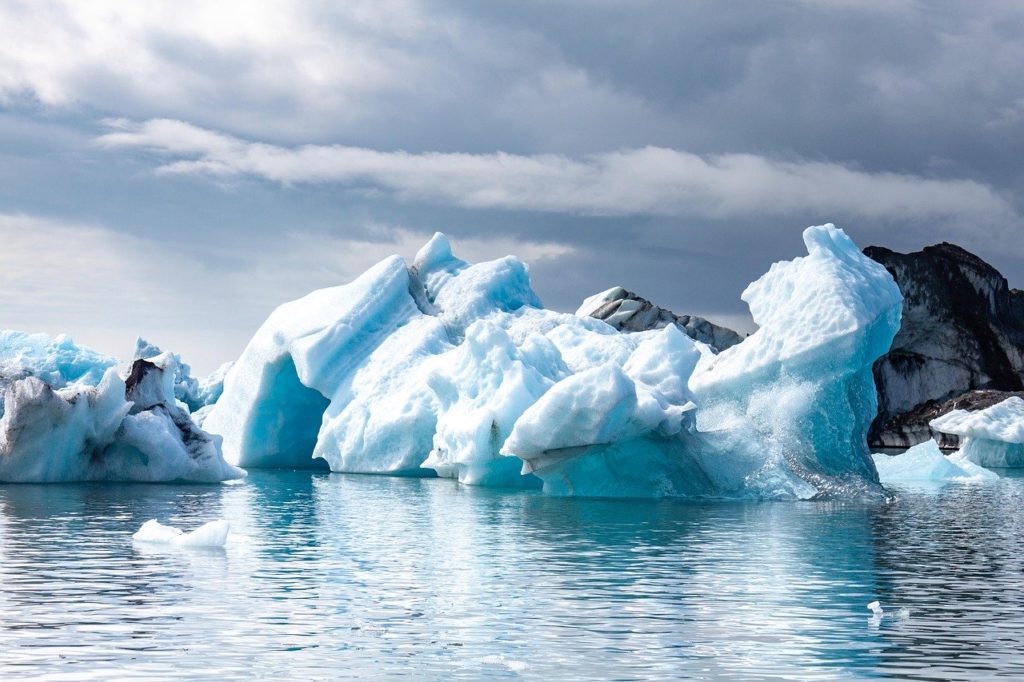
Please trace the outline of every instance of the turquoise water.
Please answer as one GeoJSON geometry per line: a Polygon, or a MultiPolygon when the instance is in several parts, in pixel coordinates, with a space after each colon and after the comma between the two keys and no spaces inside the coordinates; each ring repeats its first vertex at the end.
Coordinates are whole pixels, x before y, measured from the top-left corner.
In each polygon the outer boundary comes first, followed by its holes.
{"type": "Polygon", "coordinates": [[[558,499],[537,494],[465,488],[448,481],[290,472],[253,472],[246,481],[224,486],[102,485],[0,485],[0,678],[109,679],[113,677],[507,679],[702,677],[829,679],[886,676],[971,679],[989,675],[1024,676],[1024,479],[1006,479],[989,486],[956,486],[932,493],[904,493],[892,504],[784,503],[692,503],[558,499]],[[232,522],[232,539],[223,551],[133,546],[130,535],[150,517],[187,529],[220,517],[232,522]],[[873,622],[866,603],[878,599],[887,613],[873,622]]]}

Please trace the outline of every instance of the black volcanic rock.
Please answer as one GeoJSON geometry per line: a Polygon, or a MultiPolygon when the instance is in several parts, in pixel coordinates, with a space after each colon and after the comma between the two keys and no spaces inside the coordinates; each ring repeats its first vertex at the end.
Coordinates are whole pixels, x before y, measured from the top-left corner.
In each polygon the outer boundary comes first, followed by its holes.
{"type": "MultiPolygon", "coordinates": [[[[953,244],[943,243],[904,255],[882,247],[868,246],[863,253],[888,268],[905,297],[901,328],[889,353],[875,363],[874,372],[880,410],[868,436],[871,446],[909,446],[926,440],[931,434],[927,421],[953,408],[953,402],[967,400],[961,409],[985,402],[976,396],[972,401],[962,397],[972,391],[1024,392],[1024,292],[1010,288],[1002,274],[976,256],[953,244]]],[[[991,393],[993,404],[1001,393],[991,393]]]]}
{"type": "Polygon", "coordinates": [[[736,331],[715,324],[699,316],[679,315],[660,307],[632,292],[621,287],[615,287],[604,292],[586,299],[576,313],[580,316],[589,316],[602,320],[621,331],[634,332],[662,328],[670,324],[674,324],[690,337],[707,344],[720,351],[737,344],[744,339],[736,331]]]}

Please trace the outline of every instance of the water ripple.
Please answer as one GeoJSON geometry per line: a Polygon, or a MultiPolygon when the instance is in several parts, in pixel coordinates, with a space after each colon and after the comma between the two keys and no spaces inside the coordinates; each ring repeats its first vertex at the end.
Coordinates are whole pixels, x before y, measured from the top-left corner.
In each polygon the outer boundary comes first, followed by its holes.
{"type": "Polygon", "coordinates": [[[823,679],[896,676],[917,679],[975,679],[980,676],[1024,677],[1024,554],[1022,548],[1024,479],[1006,479],[993,486],[957,486],[932,494],[903,494],[892,504],[790,503],[709,504],[567,499],[460,487],[448,481],[256,471],[241,484],[216,486],[78,485],[0,485],[0,672],[4,677],[97,680],[129,678],[406,678],[411,679],[756,678],[823,679]],[[232,539],[225,549],[203,550],[134,546],[130,535],[149,517],[187,529],[221,517],[232,522],[232,539]],[[878,599],[886,612],[874,619],[865,604],[878,599]]]}

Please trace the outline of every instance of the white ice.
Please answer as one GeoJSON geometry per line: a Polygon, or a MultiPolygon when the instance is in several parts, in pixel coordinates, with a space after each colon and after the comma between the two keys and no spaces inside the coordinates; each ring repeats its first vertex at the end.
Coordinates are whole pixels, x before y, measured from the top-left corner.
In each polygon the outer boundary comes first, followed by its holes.
{"type": "Polygon", "coordinates": [[[991,407],[977,411],[954,410],[931,421],[929,426],[940,432],[961,436],[962,440],[959,455],[969,461],[985,467],[1012,468],[1024,466],[1024,400],[1018,397],[1011,397],[991,407]]]}
{"type": "Polygon", "coordinates": [[[964,458],[960,453],[944,455],[935,440],[928,440],[909,449],[900,455],[874,454],[873,458],[883,485],[895,487],[937,486],[949,483],[974,483],[999,479],[997,474],[964,458]]]}
{"type": "Polygon", "coordinates": [[[230,523],[224,520],[211,521],[190,532],[185,532],[175,527],[162,525],[154,519],[145,522],[132,537],[134,542],[197,548],[219,548],[225,546],[230,529],[230,523]]]}
{"type": "Polygon", "coordinates": [[[119,363],[116,359],[75,343],[68,335],[53,337],[44,334],[10,330],[0,330],[0,389],[19,379],[31,376],[37,378],[50,387],[57,389],[70,385],[95,386],[101,382],[106,371],[119,363]]]}
{"type": "Polygon", "coordinates": [[[8,378],[3,394],[3,414],[0,420],[0,481],[27,482],[57,482],[106,480],[215,482],[242,477],[245,472],[225,462],[220,449],[220,438],[200,430],[175,398],[176,355],[163,354],[125,366],[117,366],[114,360],[76,345],[64,336],[51,340],[44,335],[27,335],[20,332],[0,332],[0,337],[7,346],[0,351],[8,378]],[[14,346],[16,351],[3,355],[14,346]]]}
{"type": "Polygon", "coordinates": [[[878,490],[877,476],[864,439],[876,403],[870,365],[887,350],[898,327],[902,300],[895,283],[882,266],[866,258],[842,231],[828,225],[804,231],[808,256],[777,264],[743,293],[760,330],[720,355],[672,327],[650,332],[619,333],[605,323],[543,309],[530,286],[527,266],[511,256],[473,266],[455,257],[445,236],[436,234],[409,266],[393,255],[347,285],[320,290],[279,307],[260,328],[224,379],[223,397],[204,415],[203,427],[224,437],[224,452],[229,462],[245,467],[309,467],[316,456],[338,471],[416,475],[426,471],[484,485],[535,485],[539,478],[548,492],[591,495],[805,498],[821,494],[856,494],[878,490]]]}

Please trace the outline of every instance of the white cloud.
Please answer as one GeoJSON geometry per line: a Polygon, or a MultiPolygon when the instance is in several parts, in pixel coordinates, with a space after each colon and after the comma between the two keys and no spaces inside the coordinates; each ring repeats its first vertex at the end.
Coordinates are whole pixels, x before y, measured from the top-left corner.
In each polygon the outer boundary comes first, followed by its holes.
{"type": "MultiPolygon", "coordinates": [[[[429,235],[371,226],[369,237],[354,238],[297,231],[241,242],[231,253],[203,252],[204,244],[177,244],[117,233],[102,226],[76,224],[32,216],[0,213],[0,327],[70,334],[78,341],[120,357],[128,355],[138,334],[177,352],[203,372],[239,354],[253,332],[275,306],[318,288],[349,282],[378,260],[397,252],[409,261],[429,235]]],[[[528,262],[569,256],[570,248],[551,242],[521,242],[504,238],[453,239],[455,252],[471,261],[486,260],[514,253],[528,262]]]]}
{"type": "Polygon", "coordinates": [[[434,65],[417,59],[409,46],[424,36],[444,36],[449,28],[425,15],[415,0],[353,0],[343,3],[290,0],[204,2],[200,0],[158,0],[136,3],[113,0],[29,0],[0,3],[0,104],[26,95],[50,107],[88,106],[97,110],[124,113],[161,111],[201,117],[238,130],[286,128],[285,121],[299,117],[306,128],[327,124],[328,119],[356,119],[367,114],[365,107],[376,92],[402,92],[423,79],[434,65]]]}
{"type": "Polygon", "coordinates": [[[556,154],[524,155],[501,153],[412,153],[336,145],[312,145],[289,147],[247,141],[175,120],[157,119],[138,124],[121,120],[111,123],[115,129],[98,139],[106,147],[150,149],[162,158],[157,170],[162,173],[255,177],[283,184],[325,183],[382,188],[402,199],[473,208],[525,210],[613,216],[644,214],[720,218],[806,214],[810,220],[838,217],[905,220],[956,217],[978,220],[1017,220],[1013,207],[990,186],[973,180],[931,178],[910,174],[866,172],[837,163],[805,160],[779,160],[753,154],[698,155],[684,151],[650,146],[573,158],[556,154]]]}

